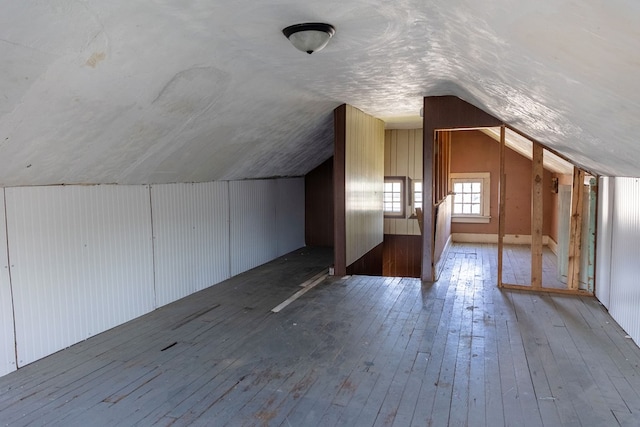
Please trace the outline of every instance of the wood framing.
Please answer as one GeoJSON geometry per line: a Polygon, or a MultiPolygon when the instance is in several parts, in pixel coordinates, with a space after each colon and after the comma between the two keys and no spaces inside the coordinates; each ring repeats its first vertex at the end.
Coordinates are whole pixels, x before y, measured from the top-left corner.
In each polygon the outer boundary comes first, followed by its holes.
{"type": "Polygon", "coordinates": [[[542,286],[543,233],[543,178],[544,174],[543,161],[543,147],[537,143],[533,143],[532,160],[532,182],[531,233],[532,238],[531,249],[531,286],[538,291],[542,286]]]}
{"type": "Polygon", "coordinates": [[[505,230],[505,208],[506,186],[505,161],[505,142],[506,130],[504,124],[500,129],[500,142],[499,161],[500,165],[499,188],[499,207],[498,230],[498,246],[497,277],[498,287],[502,287],[503,257],[503,250],[505,230]]]}
{"type": "Polygon", "coordinates": [[[571,207],[570,233],[567,282],[568,289],[577,291],[579,289],[581,245],[582,237],[582,221],[584,185],[585,172],[574,166],[571,207]]]}

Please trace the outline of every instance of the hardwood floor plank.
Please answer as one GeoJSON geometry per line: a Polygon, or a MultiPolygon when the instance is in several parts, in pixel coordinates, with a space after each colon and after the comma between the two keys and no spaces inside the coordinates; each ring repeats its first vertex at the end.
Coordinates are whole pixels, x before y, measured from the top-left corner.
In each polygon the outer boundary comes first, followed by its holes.
{"type": "MultiPolygon", "coordinates": [[[[300,289],[298,285],[316,275],[330,257],[308,250],[235,277],[0,378],[0,422],[11,425],[125,425],[334,426],[442,426],[585,426],[640,425],[640,350],[594,298],[496,289],[496,245],[453,244],[439,281],[427,284],[412,278],[330,277],[276,314],[268,311],[300,289]]],[[[522,248],[508,248],[504,261],[517,274],[521,274],[522,248]]],[[[543,256],[543,266],[551,265],[543,256]]]]}

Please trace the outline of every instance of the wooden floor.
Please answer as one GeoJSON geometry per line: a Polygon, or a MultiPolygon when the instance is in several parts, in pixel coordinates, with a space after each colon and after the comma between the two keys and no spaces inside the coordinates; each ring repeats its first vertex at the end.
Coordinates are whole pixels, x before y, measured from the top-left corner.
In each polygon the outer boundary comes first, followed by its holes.
{"type": "MultiPolygon", "coordinates": [[[[503,283],[530,286],[531,282],[531,246],[526,244],[505,244],[503,251],[503,283]]],[[[557,257],[547,246],[543,246],[542,279],[542,286],[548,288],[567,289],[566,279],[563,281],[559,274],[558,270],[557,257]]]]}
{"type": "Polygon", "coordinates": [[[591,426],[640,425],[640,351],[594,298],[502,291],[495,288],[496,248],[489,245],[454,245],[439,282],[424,285],[417,279],[369,277],[329,278],[278,313],[269,311],[300,289],[298,285],[325,268],[332,256],[325,251],[305,249],[189,297],[0,378],[0,424],[79,426],[123,425],[292,426],[591,426]]]}

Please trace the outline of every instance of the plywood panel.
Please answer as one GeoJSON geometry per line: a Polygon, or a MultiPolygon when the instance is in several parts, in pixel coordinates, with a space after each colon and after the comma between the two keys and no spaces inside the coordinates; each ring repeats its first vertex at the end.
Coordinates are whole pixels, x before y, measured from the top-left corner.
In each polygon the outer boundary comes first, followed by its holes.
{"type": "Polygon", "coordinates": [[[230,277],[229,233],[228,228],[229,215],[228,182],[211,182],[203,183],[154,185],[151,189],[155,267],[156,306],[159,307],[224,280],[230,277]]]}
{"type": "Polygon", "coordinates": [[[280,179],[276,180],[277,190],[277,203],[276,207],[277,227],[277,255],[279,256],[288,253],[305,245],[305,185],[304,178],[292,178],[290,179],[280,179]]]}
{"type": "Polygon", "coordinates": [[[154,308],[153,264],[149,188],[145,186],[102,185],[98,186],[62,186],[6,188],[7,225],[14,297],[18,366],[24,365],[150,311],[154,308]]]}
{"type": "Polygon", "coordinates": [[[640,343],[640,290],[638,283],[638,277],[640,277],[640,233],[640,178],[615,178],[613,201],[613,206],[611,210],[612,230],[611,276],[610,301],[609,311],[616,320],[628,333],[636,343],[640,343]]]}
{"type": "Polygon", "coordinates": [[[249,180],[245,181],[229,181],[230,205],[230,241],[231,263],[231,276],[235,275],[274,259],[277,255],[277,230],[276,211],[277,189],[276,180],[249,180]]]}
{"type": "Polygon", "coordinates": [[[0,376],[4,375],[16,369],[15,339],[12,301],[8,254],[7,248],[6,223],[4,200],[4,188],[0,188],[0,376]]]}
{"type": "Polygon", "coordinates": [[[380,120],[368,115],[357,109],[346,105],[345,117],[346,127],[345,150],[345,207],[344,211],[345,219],[346,266],[350,265],[383,241],[383,225],[382,196],[384,173],[384,123],[380,120]]]}

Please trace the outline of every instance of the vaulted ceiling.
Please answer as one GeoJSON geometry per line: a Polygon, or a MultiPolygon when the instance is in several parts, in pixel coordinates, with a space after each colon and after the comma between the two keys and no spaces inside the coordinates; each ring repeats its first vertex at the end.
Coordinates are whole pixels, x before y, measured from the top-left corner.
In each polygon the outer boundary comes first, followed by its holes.
{"type": "Polygon", "coordinates": [[[488,2],[453,0],[329,0],[310,2],[287,0],[246,1],[92,0],[2,1],[0,22],[0,186],[72,183],[163,183],[303,175],[331,155],[333,140],[332,109],[345,102],[385,121],[389,127],[417,126],[424,95],[455,95],[479,107],[595,172],[607,175],[640,176],[640,3],[634,0],[580,1],[539,0],[534,2],[503,0],[488,2]],[[280,31],[288,25],[310,21],[330,22],[338,32],[324,50],[309,56],[293,48],[280,31]]]}

